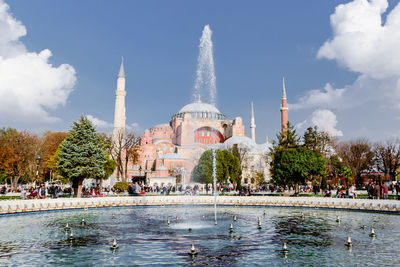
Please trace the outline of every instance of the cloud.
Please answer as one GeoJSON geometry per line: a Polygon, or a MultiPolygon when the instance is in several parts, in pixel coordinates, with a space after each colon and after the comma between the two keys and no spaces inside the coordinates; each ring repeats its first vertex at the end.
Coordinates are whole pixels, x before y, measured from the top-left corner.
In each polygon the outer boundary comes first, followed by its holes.
{"type": "Polygon", "coordinates": [[[303,121],[295,125],[296,130],[301,133],[301,132],[305,131],[307,127],[312,126],[316,126],[321,130],[327,132],[330,136],[334,137],[338,137],[343,136],[343,132],[340,130],[336,129],[336,126],[338,122],[335,114],[331,111],[327,109],[317,109],[306,119],[303,121]]]}
{"type": "Polygon", "coordinates": [[[29,122],[54,122],[60,119],[50,115],[48,111],[53,110],[60,106],[65,105],[69,95],[72,91],[76,81],[75,71],[73,67],[67,64],[62,64],[56,67],[49,63],[49,58],[53,55],[49,49],[45,49],[38,53],[34,52],[28,52],[25,46],[19,39],[27,34],[25,26],[11,15],[7,4],[0,0],[0,113],[3,115],[1,120],[29,122]]]}
{"type": "Polygon", "coordinates": [[[140,123],[135,122],[129,125],[126,125],[126,129],[129,131],[131,131],[135,133],[136,135],[140,135],[142,132],[142,130],[139,124],[140,123]]]}
{"type": "Polygon", "coordinates": [[[338,102],[342,97],[343,93],[347,90],[343,88],[341,89],[337,89],[333,88],[331,84],[326,84],[324,88],[322,89],[311,90],[307,92],[304,96],[300,97],[297,103],[293,104],[289,104],[290,109],[296,110],[301,109],[313,108],[321,106],[331,106],[338,102]]]}
{"type": "Polygon", "coordinates": [[[311,117],[311,121],[313,125],[318,126],[319,129],[328,133],[333,137],[338,136],[343,136],[343,135],[342,131],[336,129],[337,121],[336,116],[332,111],[325,109],[318,109],[313,112],[311,117]]]}
{"type": "Polygon", "coordinates": [[[318,52],[316,57],[321,58],[334,59],[340,64],[352,71],[364,74],[376,79],[381,79],[400,75],[400,39],[400,4],[393,8],[386,16],[386,22],[383,22],[382,15],[387,10],[388,6],[387,0],[355,0],[355,1],[337,6],[333,15],[331,15],[331,24],[334,35],[332,39],[325,42],[318,52]]]}
{"type": "Polygon", "coordinates": [[[334,125],[337,120],[341,122],[341,126],[347,134],[360,134],[381,139],[395,135],[400,133],[400,128],[396,122],[396,114],[400,109],[400,45],[400,2],[389,11],[388,0],[355,0],[346,4],[338,5],[330,18],[333,36],[324,42],[318,51],[317,58],[322,59],[334,60],[341,66],[352,72],[360,74],[353,83],[340,88],[335,88],[329,83],[322,89],[308,91],[293,104],[289,105],[291,109],[298,110],[317,109],[311,116],[317,122],[335,133],[335,125],[329,129],[328,125],[334,125]],[[339,113],[337,119],[335,114],[328,115],[328,112],[320,112],[328,108],[334,111],[344,111],[339,113]],[[319,116],[332,120],[327,125],[323,125],[324,121],[319,116]],[[357,129],[365,129],[361,132],[357,129]]]}
{"type": "Polygon", "coordinates": [[[101,128],[113,128],[113,124],[97,118],[91,115],[88,115],[86,116],[96,127],[101,128]]]}

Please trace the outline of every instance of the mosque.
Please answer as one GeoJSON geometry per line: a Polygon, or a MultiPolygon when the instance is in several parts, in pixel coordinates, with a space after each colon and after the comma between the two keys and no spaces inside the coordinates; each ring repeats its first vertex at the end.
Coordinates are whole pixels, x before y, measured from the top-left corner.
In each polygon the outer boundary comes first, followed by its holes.
{"type": "MultiPolygon", "coordinates": [[[[262,144],[255,144],[255,120],[253,102],[251,106],[251,119],[250,123],[251,139],[245,135],[245,127],[241,117],[229,119],[213,105],[202,102],[199,96],[197,101],[186,105],[173,115],[168,123],[157,125],[145,131],[140,139],[139,161],[136,165],[128,164],[128,176],[136,181],[141,181],[151,186],[176,185],[186,185],[191,184],[191,173],[203,152],[211,148],[222,149],[231,149],[236,143],[242,156],[242,185],[256,186],[255,173],[262,173],[266,182],[270,179],[269,160],[268,153],[271,147],[267,140],[262,144]]],[[[126,94],[125,87],[125,77],[124,65],[122,60],[117,81],[113,136],[113,142],[119,132],[125,133],[125,98],[126,94]]],[[[283,79],[281,115],[282,129],[287,126],[287,112],[285,83],[283,79]]]]}

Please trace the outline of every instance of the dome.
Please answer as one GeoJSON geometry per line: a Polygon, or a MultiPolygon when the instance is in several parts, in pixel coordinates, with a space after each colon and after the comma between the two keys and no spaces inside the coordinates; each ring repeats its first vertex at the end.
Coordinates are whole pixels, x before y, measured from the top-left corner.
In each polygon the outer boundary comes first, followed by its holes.
{"type": "Polygon", "coordinates": [[[184,114],[191,114],[192,118],[214,119],[217,119],[222,120],[226,119],[226,116],[221,113],[216,107],[212,105],[207,103],[203,103],[199,101],[200,102],[191,103],[184,106],[178,113],[173,116],[173,118],[177,117],[178,118],[183,118],[184,114]]]}
{"type": "Polygon", "coordinates": [[[195,102],[197,103],[191,103],[184,106],[179,112],[179,113],[198,112],[205,112],[220,113],[220,111],[214,106],[210,104],[206,103],[201,103],[195,102]]]}
{"type": "Polygon", "coordinates": [[[231,149],[236,143],[238,146],[238,148],[244,148],[251,152],[256,152],[258,151],[258,147],[256,143],[250,138],[245,136],[233,136],[224,142],[224,148],[227,149],[231,149]]]}
{"type": "Polygon", "coordinates": [[[160,165],[157,169],[157,170],[162,171],[168,171],[168,168],[162,165],[160,165]]]}

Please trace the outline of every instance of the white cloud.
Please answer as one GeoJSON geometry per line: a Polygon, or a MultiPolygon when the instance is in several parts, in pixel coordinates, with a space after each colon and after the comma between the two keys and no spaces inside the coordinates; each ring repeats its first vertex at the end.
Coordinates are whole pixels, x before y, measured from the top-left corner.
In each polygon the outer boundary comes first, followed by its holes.
{"type": "Polygon", "coordinates": [[[400,39],[400,3],[387,14],[386,22],[382,22],[382,14],[387,10],[388,6],[387,0],[355,0],[355,1],[337,6],[333,15],[331,15],[331,24],[334,35],[332,39],[325,42],[318,52],[317,57],[321,58],[334,59],[340,64],[352,71],[362,73],[376,79],[386,78],[400,75],[400,39]]]}
{"type": "Polygon", "coordinates": [[[328,133],[333,137],[338,136],[343,136],[343,135],[342,131],[336,129],[337,121],[336,116],[332,111],[325,109],[318,109],[313,112],[313,113],[311,117],[311,121],[313,125],[318,126],[319,129],[328,133]]]}
{"type": "Polygon", "coordinates": [[[48,62],[52,54],[50,50],[45,49],[39,53],[33,52],[28,52],[25,46],[19,39],[27,34],[25,26],[11,15],[7,4],[0,0],[0,111],[3,120],[38,122],[53,122],[59,119],[50,115],[47,111],[56,109],[59,105],[65,105],[68,97],[72,91],[76,81],[75,71],[72,66],[65,64],[55,67],[48,62]]]}
{"type": "Polygon", "coordinates": [[[140,123],[135,122],[129,125],[126,125],[126,129],[129,131],[132,131],[134,134],[139,135],[142,133],[142,130],[139,124],[140,123]]]}
{"type": "Polygon", "coordinates": [[[346,134],[360,134],[380,139],[400,132],[400,128],[395,121],[396,114],[400,109],[400,2],[395,7],[388,11],[388,0],[355,0],[346,4],[338,5],[330,20],[333,33],[332,37],[321,46],[316,58],[334,60],[341,66],[360,75],[353,83],[342,88],[333,88],[329,83],[322,89],[309,91],[298,99],[296,103],[289,105],[294,110],[318,108],[311,116],[317,122],[335,133],[335,126],[331,127],[327,125],[336,125],[336,114],[321,113],[321,110],[328,108],[335,111],[343,111],[337,115],[346,134]],[[317,119],[319,115],[331,120],[324,125],[323,119],[317,119]],[[366,129],[361,133],[356,129],[366,129]]]}
{"type": "Polygon", "coordinates": [[[86,116],[96,127],[101,128],[113,128],[113,124],[97,118],[91,115],[88,115],[86,116]]]}
{"type": "Polygon", "coordinates": [[[322,89],[311,90],[307,92],[304,96],[300,97],[297,103],[293,104],[289,104],[289,108],[294,110],[301,109],[313,108],[321,106],[331,106],[338,102],[342,98],[343,94],[347,89],[337,89],[333,88],[330,84],[326,84],[324,88],[322,89]]]}

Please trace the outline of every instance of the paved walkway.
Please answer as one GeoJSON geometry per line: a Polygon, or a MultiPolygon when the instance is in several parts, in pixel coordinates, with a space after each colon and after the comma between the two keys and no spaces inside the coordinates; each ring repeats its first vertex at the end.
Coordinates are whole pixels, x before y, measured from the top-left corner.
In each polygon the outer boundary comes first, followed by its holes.
{"type": "MultiPolygon", "coordinates": [[[[214,198],[211,196],[144,196],[142,197],[114,197],[55,199],[19,200],[8,200],[0,202],[0,214],[5,214],[42,211],[55,210],[60,210],[107,207],[136,206],[180,205],[213,205],[214,198]]],[[[218,196],[216,202],[220,205],[232,205],[239,206],[243,205],[250,206],[270,206],[293,207],[327,208],[336,209],[340,209],[359,210],[394,213],[400,215],[400,201],[394,200],[349,199],[339,198],[301,197],[279,197],[257,196],[244,197],[234,196],[218,196]]]]}

